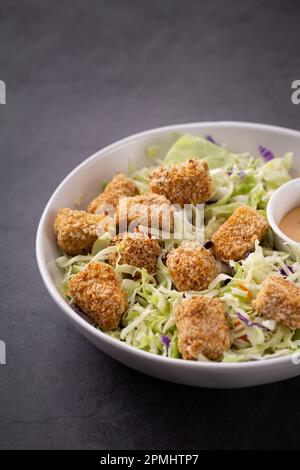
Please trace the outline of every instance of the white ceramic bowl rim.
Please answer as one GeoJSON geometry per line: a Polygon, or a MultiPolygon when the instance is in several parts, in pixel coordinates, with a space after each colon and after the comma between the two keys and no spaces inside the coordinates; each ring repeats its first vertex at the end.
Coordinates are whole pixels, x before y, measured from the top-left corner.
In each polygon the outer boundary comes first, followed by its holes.
{"type": "Polygon", "coordinates": [[[295,186],[299,186],[300,178],[296,178],[281,186],[273,193],[268,203],[267,208],[267,217],[270,225],[273,231],[283,240],[289,244],[299,246],[299,243],[292,239],[287,236],[279,227],[278,223],[276,223],[274,216],[274,212],[277,201],[279,197],[283,198],[286,193],[295,186]]]}
{"type": "Polygon", "coordinates": [[[235,363],[201,362],[193,361],[187,361],[180,359],[175,359],[157,355],[149,352],[140,350],[107,335],[90,324],[75,312],[59,293],[49,274],[47,266],[42,256],[43,243],[42,236],[42,228],[45,222],[46,216],[54,198],[66,181],[76,172],[89,161],[97,158],[106,152],[126,143],[132,139],[138,138],[156,132],[173,132],[186,129],[206,127],[211,126],[215,128],[229,128],[233,126],[243,129],[259,129],[268,131],[277,131],[275,133],[299,137],[298,131],[280,127],[262,124],[233,121],[217,121],[209,122],[177,124],[155,128],[134,134],[105,147],[91,156],[80,164],[70,173],[66,177],[57,188],[46,205],[39,223],[36,239],[36,254],[38,265],[42,278],[49,293],[56,303],[65,313],[69,319],[74,321],[87,332],[116,348],[128,353],[134,354],[145,360],[160,363],[167,361],[170,367],[174,366],[182,368],[188,368],[196,370],[207,369],[245,369],[265,367],[268,365],[270,367],[281,364],[288,363],[291,359],[290,355],[272,358],[259,361],[235,363]]]}

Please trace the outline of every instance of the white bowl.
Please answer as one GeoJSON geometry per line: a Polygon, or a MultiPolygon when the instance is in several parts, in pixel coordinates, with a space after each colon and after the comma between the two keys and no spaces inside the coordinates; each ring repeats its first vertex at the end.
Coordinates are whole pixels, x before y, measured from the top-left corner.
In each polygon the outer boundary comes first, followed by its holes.
{"type": "Polygon", "coordinates": [[[230,122],[210,122],[206,123],[181,124],[154,129],[128,137],[101,150],[86,160],[69,174],[59,186],[50,199],[44,211],[39,224],[36,243],[37,260],[41,275],[50,294],[63,313],[80,332],[101,350],[123,363],[144,373],[169,381],[196,386],[220,388],[234,388],[251,386],[273,382],[300,375],[300,361],[294,360],[289,356],[248,363],[222,363],[186,361],[161,357],[134,348],[112,338],[95,328],[73,310],[59,292],[58,285],[62,275],[54,261],[59,254],[53,231],[54,218],[58,210],[62,207],[74,208],[74,202],[79,194],[83,194],[85,204],[96,195],[101,181],[110,178],[118,171],[126,171],[129,158],[140,167],[147,165],[145,150],[149,145],[160,145],[162,153],[166,151],[176,138],[175,133],[210,134],[218,141],[224,143],[235,152],[249,152],[257,154],[257,145],[261,144],[271,149],[278,155],[282,155],[287,151],[295,152],[295,171],[300,170],[300,133],[292,130],[258,124],[230,122]]]}
{"type": "Polygon", "coordinates": [[[267,217],[274,234],[274,239],[276,247],[279,251],[286,251],[292,253],[293,251],[293,247],[300,248],[300,244],[290,238],[279,228],[279,224],[282,218],[290,211],[294,208],[300,205],[300,178],[297,178],[283,185],[274,192],[269,201],[267,208],[267,217]]]}

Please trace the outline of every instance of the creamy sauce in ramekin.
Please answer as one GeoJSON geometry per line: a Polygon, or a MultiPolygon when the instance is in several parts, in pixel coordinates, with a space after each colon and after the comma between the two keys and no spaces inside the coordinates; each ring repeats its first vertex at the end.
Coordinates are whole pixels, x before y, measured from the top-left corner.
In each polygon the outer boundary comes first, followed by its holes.
{"type": "Polygon", "coordinates": [[[297,241],[295,242],[300,242],[300,206],[297,206],[286,214],[281,220],[279,224],[279,226],[280,230],[284,233],[291,239],[297,241]]]}

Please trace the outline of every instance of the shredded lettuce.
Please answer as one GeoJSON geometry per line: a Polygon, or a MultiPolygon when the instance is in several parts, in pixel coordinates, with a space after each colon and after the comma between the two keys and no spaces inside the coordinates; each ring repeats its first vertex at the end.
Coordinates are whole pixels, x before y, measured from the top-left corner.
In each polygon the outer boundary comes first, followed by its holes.
{"type": "Polygon", "coordinates": [[[183,135],[177,140],[167,153],[163,163],[167,165],[181,163],[189,159],[194,158],[192,159],[198,158],[207,161],[211,169],[222,168],[230,168],[237,161],[237,156],[231,153],[224,148],[214,144],[204,138],[199,136],[183,135]]]}
{"type": "Polygon", "coordinates": [[[272,160],[265,164],[262,168],[262,176],[263,180],[267,185],[271,189],[277,189],[277,188],[291,179],[290,173],[289,172],[291,168],[292,164],[292,153],[286,153],[283,158],[276,158],[272,160]]]}
{"type": "MultiPolygon", "coordinates": [[[[121,328],[115,332],[109,333],[110,335],[136,347],[157,354],[163,354],[170,357],[179,357],[177,342],[177,338],[174,313],[175,307],[182,298],[182,294],[172,289],[170,276],[166,269],[160,269],[160,281],[157,281],[153,276],[149,276],[146,271],[143,269],[135,272],[139,274],[139,280],[128,282],[128,279],[124,279],[122,285],[127,294],[129,303],[129,308],[123,318],[121,328]],[[168,348],[164,347],[162,339],[163,335],[168,335],[169,341],[168,348]]],[[[116,270],[118,274],[124,274],[123,266],[117,266],[116,270]]]]}

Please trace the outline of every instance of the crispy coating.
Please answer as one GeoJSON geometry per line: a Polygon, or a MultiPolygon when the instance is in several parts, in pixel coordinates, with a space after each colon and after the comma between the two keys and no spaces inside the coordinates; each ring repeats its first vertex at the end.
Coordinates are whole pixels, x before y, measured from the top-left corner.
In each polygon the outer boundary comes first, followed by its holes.
{"type": "Polygon", "coordinates": [[[116,221],[122,232],[131,224],[141,225],[154,228],[156,230],[164,228],[166,230],[172,230],[174,225],[174,212],[169,200],[163,196],[149,192],[141,195],[124,199],[118,206],[116,212],[116,221]]]}
{"type": "Polygon", "coordinates": [[[258,315],[263,316],[283,324],[291,328],[300,328],[300,287],[279,275],[269,275],[263,283],[260,291],[256,299],[253,303],[255,310],[258,315]]]}
{"type": "Polygon", "coordinates": [[[230,346],[230,340],[224,307],[222,303],[219,299],[214,299],[201,296],[194,296],[187,300],[183,300],[178,306],[176,310],[176,323],[178,331],[178,347],[184,359],[190,360],[192,359],[197,360],[200,354],[211,360],[218,360],[222,355],[230,346]]]}
{"type": "MultiPolygon", "coordinates": [[[[157,261],[161,251],[159,243],[155,240],[150,238],[145,234],[138,232],[133,233],[125,233],[114,237],[111,243],[113,245],[117,245],[121,256],[118,264],[128,264],[140,268],[145,268],[150,275],[156,272],[157,261]]],[[[110,263],[115,266],[118,255],[116,254],[111,254],[109,258],[110,263]]]]}
{"type": "Polygon", "coordinates": [[[114,330],[118,327],[123,314],[127,307],[127,298],[112,267],[103,263],[90,263],[84,270],[72,277],[69,283],[69,292],[73,299],[75,304],[79,306],[101,329],[105,331],[114,330]]]}
{"type": "Polygon", "coordinates": [[[249,206],[242,206],[234,211],[234,212],[225,223],[221,225],[212,237],[213,246],[212,248],[214,255],[222,260],[240,260],[245,258],[246,254],[254,249],[256,239],[260,241],[267,230],[268,226],[265,218],[249,206]]]}
{"type": "Polygon", "coordinates": [[[101,212],[101,210],[105,210],[105,206],[111,206],[115,208],[118,205],[120,197],[127,197],[134,196],[138,194],[138,190],[134,182],[129,179],[123,174],[119,173],[108,183],[104,191],[93,200],[90,203],[87,210],[90,213],[101,212]]]}
{"type": "Polygon", "coordinates": [[[57,239],[58,244],[62,251],[70,255],[74,255],[90,253],[94,242],[97,240],[97,226],[102,219],[102,216],[94,214],[89,214],[84,211],[72,210],[67,208],[63,208],[57,214],[54,225],[54,229],[57,239]]]}
{"type": "Polygon", "coordinates": [[[152,172],[149,177],[151,190],[155,193],[166,196],[172,204],[178,204],[182,206],[185,204],[199,204],[209,200],[212,194],[212,181],[210,175],[208,166],[206,162],[202,160],[190,160],[183,163],[168,167],[166,166],[162,166],[152,172]]]}
{"type": "Polygon", "coordinates": [[[167,257],[167,266],[177,290],[182,291],[200,291],[206,289],[210,283],[218,274],[218,269],[216,261],[210,251],[201,246],[196,245],[192,242],[172,250],[167,257]]]}

